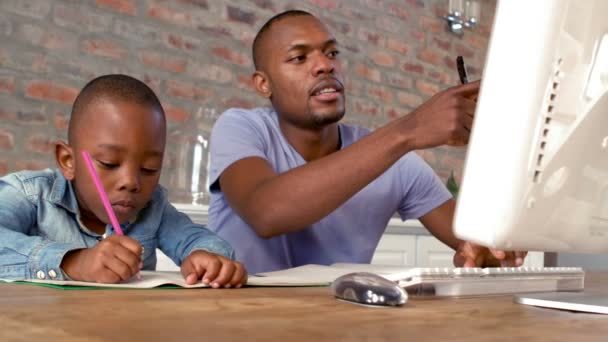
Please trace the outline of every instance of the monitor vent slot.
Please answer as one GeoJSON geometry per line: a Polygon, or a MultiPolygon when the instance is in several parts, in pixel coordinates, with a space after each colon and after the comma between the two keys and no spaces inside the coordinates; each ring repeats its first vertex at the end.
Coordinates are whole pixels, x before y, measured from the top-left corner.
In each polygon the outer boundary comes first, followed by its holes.
{"type": "Polygon", "coordinates": [[[553,119],[555,105],[559,88],[559,84],[561,75],[561,70],[562,58],[558,58],[555,64],[554,71],[551,82],[542,110],[541,114],[544,119],[541,124],[538,148],[534,162],[533,183],[540,183],[542,180],[542,175],[546,158],[544,158],[547,151],[547,141],[551,131],[551,123],[553,119]]]}

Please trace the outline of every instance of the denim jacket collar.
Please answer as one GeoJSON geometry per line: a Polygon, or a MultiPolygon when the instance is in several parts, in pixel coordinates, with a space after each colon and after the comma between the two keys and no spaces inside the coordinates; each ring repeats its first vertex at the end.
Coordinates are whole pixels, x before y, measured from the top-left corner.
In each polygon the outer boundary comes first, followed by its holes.
{"type": "Polygon", "coordinates": [[[55,170],[56,176],[53,184],[49,201],[57,205],[62,207],[75,215],[79,215],[79,209],[78,204],[73,187],[72,183],[66,179],[63,175],[59,170],[55,170]]]}

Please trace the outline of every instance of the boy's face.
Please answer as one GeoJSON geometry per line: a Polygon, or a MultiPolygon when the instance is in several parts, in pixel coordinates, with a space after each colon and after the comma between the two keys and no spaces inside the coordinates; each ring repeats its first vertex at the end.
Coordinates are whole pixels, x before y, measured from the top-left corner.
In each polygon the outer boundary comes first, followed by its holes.
{"type": "Polygon", "coordinates": [[[83,117],[71,145],[72,170],[66,170],[62,167],[64,176],[73,181],[82,219],[84,224],[100,227],[110,222],[82,156],[82,150],[90,152],[94,166],[108,196],[110,202],[119,222],[122,223],[133,218],[148,203],[159,180],[165,144],[165,118],[152,107],[123,101],[103,100],[94,102],[84,109],[83,117]]]}

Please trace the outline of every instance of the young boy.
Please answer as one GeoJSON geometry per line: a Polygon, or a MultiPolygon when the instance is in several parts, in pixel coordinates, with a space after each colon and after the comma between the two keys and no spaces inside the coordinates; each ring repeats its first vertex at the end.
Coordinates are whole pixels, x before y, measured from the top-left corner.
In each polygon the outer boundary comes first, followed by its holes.
{"type": "Polygon", "coordinates": [[[165,146],[166,125],[164,111],[154,92],[142,82],[126,75],[106,75],[94,79],[83,88],[74,103],[68,130],[68,143],[57,142],[55,154],[59,169],[54,170],[16,172],[0,179],[0,278],[31,278],[60,280],[67,279],[105,283],[114,283],[126,280],[137,274],[140,269],[153,270],[156,264],[155,248],[159,248],[181,267],[181,272],[189,285],[201,280],[213,287],[241,287],[246,281],[246,271],[239,262],[233,261],[234,253],[229,244],[204,227],[193,223],[185,214],[180,213],[168,202],[165,190],[158,184],[165,146]],[[109,198],[110,202],[125,235],[117,235],[113,230],[82,156],[82,151],[88,151],[109,198]]]}

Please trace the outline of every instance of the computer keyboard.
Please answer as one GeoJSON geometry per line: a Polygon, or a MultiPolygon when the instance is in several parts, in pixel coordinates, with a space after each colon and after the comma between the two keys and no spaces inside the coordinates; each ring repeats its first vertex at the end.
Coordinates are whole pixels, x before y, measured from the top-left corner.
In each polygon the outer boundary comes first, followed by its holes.
{"type": "Polygon", "coordinates": [[[413,268],[398,274],[392,273],[391,278],[396,281],[412,295],[423,296],[465,296],[509,294],[531,292],[580,291],[584,290],[584,278],[585,274],[582,268],[574,267],[501,267],[499,268],[413,268]]]}

